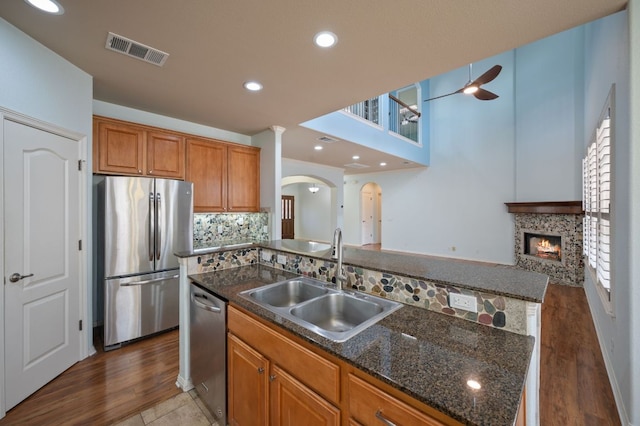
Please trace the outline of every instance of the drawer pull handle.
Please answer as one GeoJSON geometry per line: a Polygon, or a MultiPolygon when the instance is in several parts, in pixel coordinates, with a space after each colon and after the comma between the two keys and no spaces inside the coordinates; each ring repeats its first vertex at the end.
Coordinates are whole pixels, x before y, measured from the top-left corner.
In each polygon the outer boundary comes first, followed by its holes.
{"type": "Polygon", "coordinates": [[[395,424],[384,417],[380,410],[378,410],[375,415],[384,425],[389,426],[396,426],[395,424]]]}
{"type": "Polygon", "coordinates": [[[262,374],[264,372],[264,368],[261,367],[260,366],[257,370],[259,374],[262,374]]]}

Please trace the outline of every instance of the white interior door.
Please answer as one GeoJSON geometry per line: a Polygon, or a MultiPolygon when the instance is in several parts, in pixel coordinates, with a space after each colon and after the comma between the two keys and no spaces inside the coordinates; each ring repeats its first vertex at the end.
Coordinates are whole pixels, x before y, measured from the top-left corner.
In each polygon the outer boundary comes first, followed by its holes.
{"type": "Polygon", "coordinates": [[[361,202],[362,210],[361,208],[362,215],[361,219],[362,227],[362,245],[370,244],[374,243],[374,205],[373,195],[371,191],[367,191],[363,190],[361,193],[361,202]]]}
{"type": "Polygon", "coordinates": [[[4,262],[5,278],[4,293],[5,355],[5,410],[11,408],[80,359],[79,302],[80,285],[79,258],[80,214],[79,187],[81,174],[78,170],[79,142],[5,119],[4,124],[4,207],[5,255],[4,262]]]}

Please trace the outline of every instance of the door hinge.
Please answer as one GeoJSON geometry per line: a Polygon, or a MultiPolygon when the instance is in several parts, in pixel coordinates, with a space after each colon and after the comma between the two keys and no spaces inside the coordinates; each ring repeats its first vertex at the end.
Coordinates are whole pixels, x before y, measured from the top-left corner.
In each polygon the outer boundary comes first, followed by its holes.
{"type": "Polygon", "coordinates": [[[79,331],[82,331],[83,329],[83,321],[81,320],[79,320],[79,331]]]}
{"type": "Polygon", "coordinates": [[[82,249],[82,240],[79,240],[78,243],[78,250],[81,251],[82,249]]]}
{"type": "Polygon", "coordinates": [[[78,171],[82,171],[82,160],[78,160],[78,171]]]}

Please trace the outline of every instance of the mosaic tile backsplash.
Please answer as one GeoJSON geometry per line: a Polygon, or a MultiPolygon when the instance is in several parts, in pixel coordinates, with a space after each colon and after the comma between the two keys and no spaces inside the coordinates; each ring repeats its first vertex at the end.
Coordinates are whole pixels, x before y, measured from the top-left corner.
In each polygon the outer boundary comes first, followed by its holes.
{"type": "Polygon", "coordinates": [[[200,214],[196,213],[194,216],[194,248],[211,245],[217,241],[232,241],[236,240],[253,241],[269,240],[268,224],[269,213],[238,213],[200,214]]]}
{"type": "MultiPolygon", "coordinates": [[[[356,290],[452,316],[517,333],[527,335],[527,301],[465,289],[450,285],[400,276],[351,266],[345,266],[348,287],[356,290]],[[451,292],[474,296],[477,301],[478,313],[457,309],[453,309],[448,306],[448,296],[451,292]]],[[[284,253],[261,248],[261,253],[266,254],[271,260],[266,262],[261,255],[258,261],[273,267],[309,276],[322,281],[334,282],[335,264],[332,262],[289,253],[284,253]],[[285,265],[276,262],[276,254],[287,256],[285,265]]]]}
{"type": "Polygon", "coordinates": [[[258,262],[258,249],[252,247],[244,248],[190,257],[188,258],[187,269],[187,274],[196,274],[212,272],[221,270],[253,264],[258,262]]]}

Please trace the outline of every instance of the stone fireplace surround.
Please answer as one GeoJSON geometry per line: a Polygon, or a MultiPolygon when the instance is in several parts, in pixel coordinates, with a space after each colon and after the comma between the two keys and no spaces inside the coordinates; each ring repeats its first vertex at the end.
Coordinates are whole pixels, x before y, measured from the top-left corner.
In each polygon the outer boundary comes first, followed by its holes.
{"type": "Polygon", "coordinates": [[[566,285],[577,286],[582,286],[584,282],[583,237],[583,214],[581,201],[568,201],[564,202],[528,202],[506,203],[509,212],[515,215],[515,251],[516,267],[523,269],[543,273],[549,276],[551,281],[566,285]],[[524,232],[551,235],[557,235],[562,237],[562,262],[543,259],[524,254],[524,232]]]}

